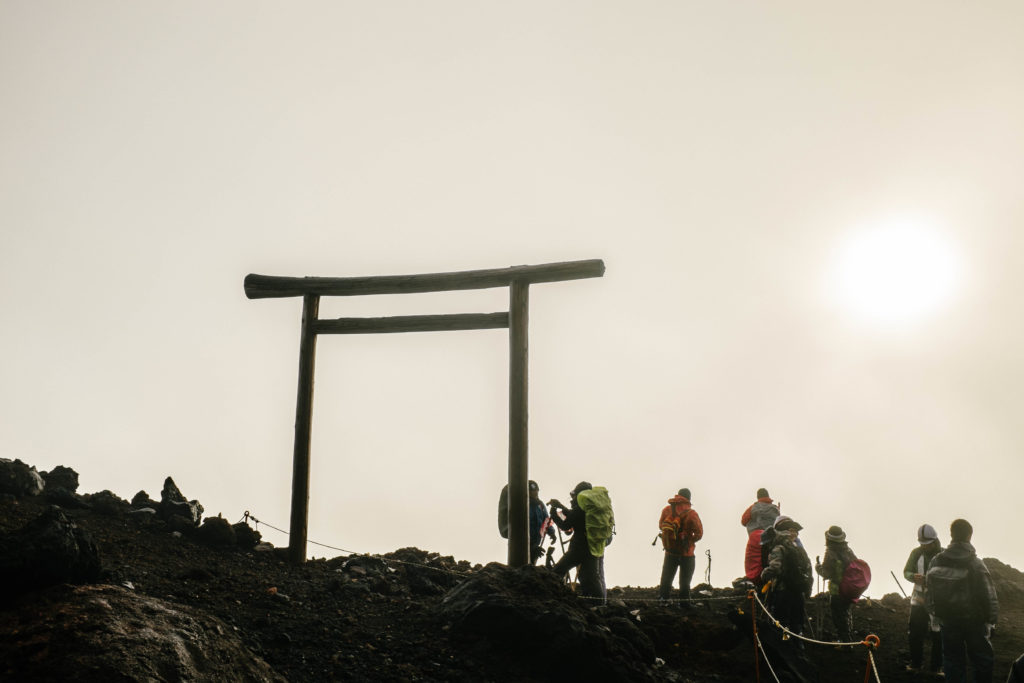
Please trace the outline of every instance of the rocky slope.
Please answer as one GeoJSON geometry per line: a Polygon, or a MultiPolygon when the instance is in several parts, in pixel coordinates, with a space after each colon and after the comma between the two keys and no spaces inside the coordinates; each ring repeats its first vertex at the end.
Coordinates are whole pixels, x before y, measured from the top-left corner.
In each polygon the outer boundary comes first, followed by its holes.
{"type": "MultiPolygon", "coordinates": [[[[744,590],[699,586],[693,605],[660,607],[653,588],[622,587],[611,589],[607,606],[585,602],[543,568],[510,569],[499,564],[474,566],[412,547],[379,557],[355,556],[310,561],[299,567],[288,565],[283,550],[260,544],[255,528],[212,517],[201,522],[202,505],[186,499],[168,479],[158,502],[141,492],[129,503],[107,492],[78,495],[76,474],[66,467],[45,473],[0,461],[0,680],[125,681],[633,681],[756,681],[750,605],[744,590]]],[[[762,616],[757,627],[778,680],[864,681],[868,648],[842,648],[785,641],[762,616]]],[[[907,600],[893,593],[878,601],[862,601],[854,607],[855,631],[881,639],[873,654],[880,681],[920,680],[905,673],[907,600]]],[[[1001,622],[992,640],[997,652],[996,680],[1004,680],[1010,663],[1024,648],[1024,574],[990,558],[1002,605],[1001,622]]],[[[828,611],[824,596],[810,603],[811,628],[829,640],[828,611]]],[[[760,654],[763,681],[775,680],[760,654]]]]}

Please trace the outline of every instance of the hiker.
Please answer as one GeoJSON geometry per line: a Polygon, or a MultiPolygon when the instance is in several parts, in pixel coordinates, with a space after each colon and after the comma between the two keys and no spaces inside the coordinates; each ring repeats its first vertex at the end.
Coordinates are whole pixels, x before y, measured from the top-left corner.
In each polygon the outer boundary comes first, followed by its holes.
{"type": "Polygon", "coordinates": [[[913,584],[908,631],[910,662],[907,666],[907,672],[916,673],[922,668],[923,662],[924,645],[927,635],[931,641],[930,660],[930,671],[937,675],[942,669],[942,645],[939,620],[927,609],[925,577],[933,559],[942,549],[937,532],[931,525],[922,524],[917,531],[918,546],[911,551],[903,571],[904,577],[913,584]]]}
{"type": "Polygon", "coordinates": [[[832,526],[825,532],[826,546],[824,560],[817,562],[815,568],[818,574],[829,582],[829,602],[831,615],[836,634],[836,640],[840,642],[850,642],[852,627],[852,601],[840,594],[840,587],[846,568],[856,557],[846,540],[846,535],[840,526],[832,526]]]}
{"type": "Polygon", "coordinates": [[[946,679],[952,683],[966,683],[968,658],[973,669],[976,683],[992,683],[994,654],[990,639],[990,633],[998,618],[998,597],[988,569],[971,544],[973,528],[965,519],[953,520],[950,528],[951,540],[948,548],[936,554],[926,574],[925,595],[929,610],[941,620],[941,632],[943,655],[943,666],[946,679]]]}
{"type": "Polygon", "coordinates": [[[568,508],[555,498],[549,501],[551,520],[561,529],[572,534],[568,549],[555,565],[554,570],[559,577],[565,577],[571,569],[578,567],[579,591],[583,597],[606,599],[603,562],[605,546],[610,543],[614,525],[614,519],[607,490],[603,487],[594,487],[588,482],[582,481],[571,492],[571,507],[568,508]]]}
{"type": "Polygon", "coordinates": [[[773,524],[774,536],[767,563],[760,576],[765,587],[762,591],[769,591],[769,610],[780,623],[793,633],[801,635],[805,618],[805,599],[810,596],[813,583],[810,560],[799,539],[800,524],[788,516],[780,515],[773,524]]]}
{"type": "Polygon", "coordinates": [[[746,528],[748,535],[744,562],[745,576],[750,582],[758,583],[763,567],[761,549],[761,539],[765,529],[769,528],[780,514],[780,508],[774,504],[766,488],[759,488],[756,493],[757,500],[745,510],[741,517],[741,524],[746,528]]]}
{"type": "MultiPolygon", "coordinates": [[[[539,497],[539,485],[533,480],[528,481],[528,523],[530,546],[530,562],[535,565],[542,553],[543,538],[546,533],[554,541],[555,533],[546,507],[539,497]]],[[[509,535],[508,492],[508,485],[504,485],[499,498],[499,511],[498,518],[499,532],[502,537],[507,539],[509,535]]]]}
{"type": "Polygon", "coordinates": [[[660,512],[659,529],[664,551],[664,557],[658,596],[662,602],[669,601],[673,582],[678,570],[680,601],[689,600],[690,585],[695,568],[694,545],[702,538],[703,530],[701,521],[696,511],[691,507],[691,491],[687,488],[681,488],[676,495],[668,500],[668,505],[660,512]]]}
{"type": "Polygon", "coordinates": [[[545,535],[554,541],[556,534],[546,507],[539,495],[539,485],[531,479],[528,483],[529,501],[528,499],[529,515],[530,561],[534,566],[543,553],[543,543],[545,535]]]}

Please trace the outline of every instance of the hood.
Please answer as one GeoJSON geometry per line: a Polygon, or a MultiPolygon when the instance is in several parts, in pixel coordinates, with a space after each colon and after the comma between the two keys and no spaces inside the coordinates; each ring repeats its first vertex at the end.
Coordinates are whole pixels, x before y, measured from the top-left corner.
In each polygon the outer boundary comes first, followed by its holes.
{"type": "Polygon", "coordinates": [[[689,499],[680,495],[676,495],[666,501],[671,505],[682,505],[689,508],[691,504],[689,499]]]}
{"type": "Polygon", "coordinates": [[[942,552],[942,558],[950,564],[967,564],[972,558],[976,557],[976,551],[972,545],[968,542],[954,542],[949,545],[947,549],[942,552]]]}
{"type": "Polygon", "coordinates": [[[771,504],[773,503],[773,499],[770,497],[759,497],[756,502],[762,503],[771,504]]]}

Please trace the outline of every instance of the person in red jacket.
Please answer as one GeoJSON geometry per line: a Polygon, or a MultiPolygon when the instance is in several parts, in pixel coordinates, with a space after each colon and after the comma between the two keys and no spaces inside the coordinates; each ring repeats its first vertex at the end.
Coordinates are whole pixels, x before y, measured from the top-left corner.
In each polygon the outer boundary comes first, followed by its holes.
{"type": "Polygon", "coordinates": [[[702,538],[703,530],[701,521],[696,511],[692,509],[690,498],[691,494],[688,488],[681,488],[676,495],[668,500],[668,505],[662,510],[659,522],[659,528],[664,550],[664,557],[659,592],[660,599],[667,602],[670,597],[673,583],[677,570],[679,573],[680,600],[689,600],[690,586],[695,567],[694,544],[702,538]]]}
{"type": "Polygon", "coordinates": [[[756,491],[757,500],[745,510],[741,517],[741,523],[746,529],[748,533],[744,564],[746,578],[756,584],[760,582],[760,574],[763,569],[761,539],[765,529],[769,528],[780,515],[779,507],[774,504],[766,488],[761,488],[756,491]]]}

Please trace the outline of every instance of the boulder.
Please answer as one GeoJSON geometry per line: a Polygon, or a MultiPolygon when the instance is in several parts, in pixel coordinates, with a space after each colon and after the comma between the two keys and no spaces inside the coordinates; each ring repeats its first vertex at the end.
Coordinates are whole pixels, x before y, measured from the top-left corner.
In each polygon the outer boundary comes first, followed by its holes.
{"type": "Polygon", "coordinates": [[[285,683],[285,679],[244,645],[233,629],[220,620],[195,609],[139,594],[116,586],[99,585],[79,587],[60,586],[20,605],[17,609],[0,612],[0,633],[7,634],[0,641],[0,680],[118,681],[272,682],[285,683]]]}
{"type": "Polygon", "coordinates": [[[239,548],[246,550],[250,550],[256,547],[261,542],[261,533],[254,529],[244,522],[239,522],[232,526],[235,533],[236,543],[239,548]]]}
{"type": "Polygon", "coordinates": [[[550,571],[531,566],[512,569],[496,563],[492,563],[448,592],[438,609],[438,616],[449,625],[453,637],[475,641],[507,664],[511,679],[533,679],[543,674],[544,679],[642,681],[653,681],[654,646],[644,634],[623,619],[615,619],[609,623],[593,612],[584,601],[576,599],[566,585],[550,571]],[[636,648],[631,641],[642,645],[636,648]]]}
{"type": "Polygon", "coordinates": [[[48,472],[42,472],[41,475],[47,488],[61,488],[65,489],[71,493],[75,493],[79,485],[79,475],[74,469],[59,465],[48,472]]]}
{"type": "Polygon", "coordinates": [[[130,508],[129,503],[107,489],[99,492],[91,494],[87,494],[84,498],[91,508],[102,514],[114,516],[128,512],[130,508]]]}
{"type": "Polygon", "coordinates": [[[146,491],[141,490],[135,494],[130,503],[132,507],[137,509],[142,508],[151,508],[156,509],[160,506],[157,502],[151,499],[146,491]]]}
{"type": "Polygon", "coordinates": [[[18,530],[0,538],[0,596],[9,599],[25,592],[60,583],[85,583],[97,580],[100,574],[101,566],[98,548],[88,533],[68,520],[60,508],[52,507],[41,515],[18,530]]]}
{"type": "Polygon", "coordinates": [[[162,491],[159,509],[162,518],[169,522],[174,518],[183,518],[189,522],[192,527],[196,527],[200,525],[204,508],[197,500],[188,501],[178,488],[171,477],[166,477],[162,491]]]}
{"type": "Polygon", "coordinates": [[[43,491],[45,484],[43,479],[36,469],[17,459],[13,461],[6,459],[0,459],[0,493],[8,493],[19,497],[39,495],[43,491]]]}
{"type": "Polygon", "coordinates": [[[196,538],[199,542],[212,547],[234,547],[236,544],[236,537],[235,532],[231,524],[220,516],[206,518],[196,533],[196,538]]]}

